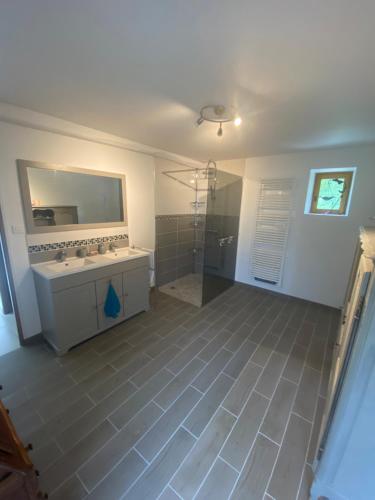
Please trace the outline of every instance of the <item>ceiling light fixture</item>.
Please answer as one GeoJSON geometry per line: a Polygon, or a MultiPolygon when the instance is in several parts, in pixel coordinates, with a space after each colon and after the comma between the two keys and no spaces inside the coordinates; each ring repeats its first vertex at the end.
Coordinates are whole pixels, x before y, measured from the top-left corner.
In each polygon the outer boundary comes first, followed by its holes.
{"type": "Polygon", "coordinates": [[[223,130],[222,126],[224,123],[233,122],[236,127],[241,126],[242,120],[238,115],[231,107],[227,108],[222,105],[210,105],[203,107],[200,111],[200,115],[195,123],[199,126],[205,121],[219,124],[217,135],[221,138],[223,134],[223,130]]]}

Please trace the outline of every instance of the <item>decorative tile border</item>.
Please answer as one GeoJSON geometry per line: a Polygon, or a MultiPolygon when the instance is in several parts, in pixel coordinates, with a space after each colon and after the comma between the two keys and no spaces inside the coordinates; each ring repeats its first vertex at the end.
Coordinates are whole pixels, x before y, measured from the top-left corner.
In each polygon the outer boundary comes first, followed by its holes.
{"type": "Polygon", "coordinates": [[[124,240],[128,239],[128,234],[120,234],[118,235],[107,236],[94,238],[79,240],[74,240],[55,243],[51,243],[38,245],[32,245],[28,246],[28,251],[30,254],[35,253],[42,252],[64,248],[68,248],[79,247],[114,241],[124,240]]]}

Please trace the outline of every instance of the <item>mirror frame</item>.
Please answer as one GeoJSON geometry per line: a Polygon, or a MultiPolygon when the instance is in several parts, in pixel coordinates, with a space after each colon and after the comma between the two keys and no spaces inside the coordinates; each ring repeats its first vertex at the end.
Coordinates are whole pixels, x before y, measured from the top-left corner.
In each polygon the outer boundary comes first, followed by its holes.
{"type": "Polygon", "coordinates": [[[115,173],[77,167],[73,167],[56,164],[18,159],[16,160],[18,171],[20,187],[25,223],[27,234],[36,234],[53,232],[70,231],[85,229],[128,226],[126,195],[126,179],[125,175],[115,173]],[[28,167],[50,170],[55,170],[69,172],[106,177],[110,177],[121,181],[121,186],[122,196],[120,196],[121,212],[122,221],[112,222],[74,224],[48,226],[35,226],[32,214],[32,207],[28,175],[27,170],[28,167]]]}

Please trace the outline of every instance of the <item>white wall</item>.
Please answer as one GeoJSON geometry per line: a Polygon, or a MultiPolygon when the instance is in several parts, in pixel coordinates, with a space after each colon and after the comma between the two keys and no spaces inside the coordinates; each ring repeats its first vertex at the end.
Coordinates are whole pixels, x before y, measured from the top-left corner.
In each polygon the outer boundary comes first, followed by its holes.
{"type": "Polygon", "coordinates": [[[291,225],[282,285],[279,289],[265,285],[267,288],[335,307],[342,305],[355,247],[359,226],[373,224],[368,218],[375,215],[375,146],[363,146],[321,151],[308,152],[246,159],[246,164],[241,212],[240,234],[237,261],[236,280],[260,286],[250,278],[250,250],[255,227],[256,198],[258,190],[258,183],[261,178],[270,178],[291,177],[295,178],[294,211],[291,225]],[[328,217],[304,214],[304,208],[310,168],[348,167],[357,166],[357,173],[355,181],[350,212],[348,217],[328,217]]]}
{"type": "MultiPolygon", "coordinates": [[[[154,205],[154,158],[145,154],[128,151],[123,148],[36,129],[0,122],[0,202],[5,224],[5,228],[18,303],[24,335],[28,337],[39,333],[41,329],[33,279],[28,260],[27,244],[35,244],[85,238],[126,232],[128,228],[109,228],[101,230],[95,229],[33,235],[26,238],[16,166],[16,159],[23,159],[56,163],[125,174],[127,183],[127,202],[128,206],[130,243],[150,248],[154,248],[154,205]]],[[[64,126],[73,132],[78,126],[64,122],[64,126]]]]}
{"type": "Polygon", "coordinates": [[[246,159],[235,159],[233,160],[228,160],[218,161],[216,162],[217,166],[217,168],[223,171],[242,177],[244,176],[246,165],[246,159]]]}

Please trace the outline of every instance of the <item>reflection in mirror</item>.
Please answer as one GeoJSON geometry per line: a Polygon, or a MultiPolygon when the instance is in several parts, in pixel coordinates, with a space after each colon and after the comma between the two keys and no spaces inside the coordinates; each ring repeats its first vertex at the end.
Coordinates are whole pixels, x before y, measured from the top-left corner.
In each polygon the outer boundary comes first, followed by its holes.
{"type": "Polygon", "coordinates": [[[123,176],[89,170],[87,173],[82,169],[52,166],[32,162],[18,161],[25,214],[28,232],[45,232],[53,230],[60,230],[83,227],[122,225],[125,221],[124,206],[125,184],[123,176]]]}

